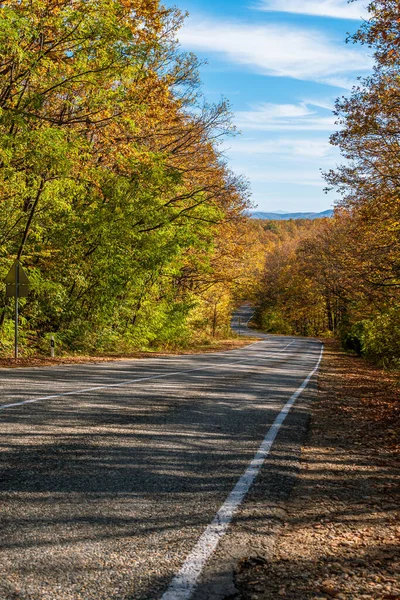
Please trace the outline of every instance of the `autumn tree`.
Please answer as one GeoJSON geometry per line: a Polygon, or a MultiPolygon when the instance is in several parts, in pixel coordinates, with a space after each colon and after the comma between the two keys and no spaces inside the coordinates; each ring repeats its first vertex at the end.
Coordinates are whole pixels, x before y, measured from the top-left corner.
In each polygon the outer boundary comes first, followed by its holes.
{"type": "Polygon", "coordinates": [[[329,330],[329,308],[326,295],[326,290],[322,280],[318,282],[316,274],[319,268],[311,249],[314,240],[320,239],[319,235],[328,219],[312,221],[306,220],[268,222],[265,226],[269,234],[265,250],[265,265],[257,300],[257,322],[262,329],[269,332],[279,334],[318,335],[329,330]]]}
{"type": "MultiPolygon", "coordinates": [[[[212,248],[217,225],[238,215],[246,204],[246,190],[241,180],[230,173],[218,151],[218,139],[232,131],[227,103],[207,107],[200,94],[196,57],[181,52],[175,37],[184,17],[177,9],[165,9],[155,0],[73,0],[18,1],[6,0],[0,10],[0,217],[1,272],[5,274],[15,257],[21,258],[29,269],[33,290],[22,313],[36,339],[49,332],[58,332],[66,346],[78,348],[113,347],[122,336],[127,343],[146,344],[166,336],[185,335],[184,321],[194,302],[189,293],[174,304],[176,285],[190,249],[206,260],[207,248],[212,248]]],[[[0,315],[3,322],[10,314],[5,304],[0,315]]]]}
{"type": "MultiPolygon", "coordinates": [[[[340,129],[330,141],[339,148],[346,162],[336,170],[325,174],[330,186],[338,190],[342,196],[340,203],[343,219],[347,219],[347,275],[353,282],[355,296],[359,291],[369,307],[359,325],[355,324],[359,331],[376,330],[374,320],[383,314],[387,314],[394,330],[398,331],[400,303],[399,293],[400,283],[400,169],[399,151],[400,135],[400,15],[398,2],[394,0],[378,0],[369,5],[369,18],[350,40],[369,46],[373,50],[375,62],[372,75],[359,81],[359,85],[354,88],[349,98],[340,98],[335,105],[340,129]]],[[[397,349],[393,349],[394,356],[399,355],[397,349]]],[[[375,346],[373,353],[379,354],[375,346]]]]}
{"type": "Polygon", "coordinates": [[[199,302],[197,308],[192,317],[195,325],[201,331],[210,333],[212,337],[221,336],[226,336],[229,331],[231,316],[234,309],[244,302],[255,301],[264,269],[266,235],[261,223],[244,216],[239,217],[220,224],[207,265],[207,269],[198,274],[197,282],[199,302]]]}

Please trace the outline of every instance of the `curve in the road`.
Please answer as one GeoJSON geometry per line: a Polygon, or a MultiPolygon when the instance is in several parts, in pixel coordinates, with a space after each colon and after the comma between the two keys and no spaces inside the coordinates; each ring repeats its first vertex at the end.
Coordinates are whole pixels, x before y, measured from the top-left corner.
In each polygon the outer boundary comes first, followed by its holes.
{"type": "MultiPolygon", "coordinates": [[[[250,488],[257,489],[253,483],[271,449],[272,454],[280,447],[282,434],[274,441],[293,405],[316,371],[323,351],[318,342],[252,334],[265,339],[240,350],[215,354],[74,367],[2,371],[1,387],[8,400],[2,407],[3,471],[0,475],[3,533],[0,549],[0,598],[11,599],[15,582],[29,581],[31,596],[43,600],[71,600],[152,599],[163,596],[164,600],[191,598],[205,564],[226,531],[231,520],[250,488]],[[4,586],[11,586],[7,596],[4,586]]],[[[298,411],[294,409],[284,426],[290,425],[298,411]]]]}
{"type": "Polygon", "coordinates": [[[224,535],[235,513],[249,491],[271,449],[273,443],[292,406],[305,388],[313,375],[317,372],[322,358],[323,350],[323,345],[316,365],[282,409],[271,426],[257,452],[224,503],[218,511],[213,520],[201,536],[193,550],[186,559],[180,571],[167,590],[163,595],[161,600],[189,600],[192,596],[198,580],[205,564],[213,553],[221,539],[224,535]]]}

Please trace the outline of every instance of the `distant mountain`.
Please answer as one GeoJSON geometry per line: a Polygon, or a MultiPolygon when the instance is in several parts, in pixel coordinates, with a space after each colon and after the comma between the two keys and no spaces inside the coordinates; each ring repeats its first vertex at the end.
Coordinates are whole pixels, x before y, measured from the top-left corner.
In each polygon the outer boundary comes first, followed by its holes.
{"type": "Polygon", "coordinates": [[[301,219],[312,219],[332,217],[334,211],[329,209],[318,213],[312,212],[286,213],[281,211],[273,212],[266,212],[252,211],[249,215],[250,217],[255,219],[270,220],[278,220],[301,219]]]}

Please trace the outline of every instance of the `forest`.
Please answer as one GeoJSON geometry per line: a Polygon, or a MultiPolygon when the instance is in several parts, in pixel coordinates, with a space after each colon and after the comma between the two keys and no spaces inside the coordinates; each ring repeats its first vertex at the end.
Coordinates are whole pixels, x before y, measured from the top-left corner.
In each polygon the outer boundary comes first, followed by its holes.
{"type": "MultiPolygon", "coordinates": [[[[155,0],[24,1],[3,2],[0,14],[0,199],[0,273],[2,281],[16,258],[20,260],[31,281],[29,297],[20,301],[20,337],[24,352],[47,350],[50,335],[55,335],[59,351],[110,351],[189,342],[195,331],[221,328],[214,315],[216,307],[223,312],[230,284],[239,276],[252,245],[248,232],[242,231],[243,211],[248,205],[247,183],[230,172],[219,150],[220,140],[234,132],[227,102],[209,106],[201,96],[197,57],[180,52],[176,37],[184,16],[175,8],[166,9],[155,0]]],[[[1,352],[9,352],[13,342],[13,305],[2,292],[0,312],[1,352]]]]}
{"type": "MultiPolygon", "coordinates": [[[[220,147],[223,140],[236,133],[227,100],[210,106],[202,94],[197,56],[182,51],[176,37],[186,15],[155,0],[4,0],[0,13],[0,278],[2,282],[17,258],[30,278],[29,297],[20,299],[20,335],[23,354],[47,353],[50,336],[55,336],[58,352],[88,353],[189,346],[197,341],[229,336],[230,312],[244,300],[256,305],[255,323],[265,331],[286,334],[339,336],[347,347],[394,367],[400,359],[400,199],[399,133],[400,129],[400,24],[397,1],[378,0],[369,6],[370,18],[349,41],[371,47],[376,61],[372,75],[358,82],[348,97],[336,100],[337,132],[330,140],[342,153],[343,165],[325,175],[327,186],[341,195],[333,218],[313,221],[266,222],[247,218],[251,202],[247,180],[231,172],[220,147]]],[[[0,355],[12,355],[15,309],[3,286],[0,297],[0,355]]]]}
{"type": "Polygon", "coordinates": [[[331,137],[331,143],[339,148],[344,160],[343,165],[325,174],[328,188],[336,190],[341,196],[332,219],[294,223],[284,226],[280,222],[267,225],[272,233],[270,246],[267,250],[265,271],[259,294],[257,316],[259,325],[271,332],[305,335],[338,335],[346,348],[370,357],[383,365],[400,366],[400,360],[400,134],[400,21],[397,1],[377,1],[369,6],[370,18],[348,42],[365,44],[373,50],[375,63],[372,76],[360,80],[349,96],[337,99],[335,111],[339,131],[331,137]]]}

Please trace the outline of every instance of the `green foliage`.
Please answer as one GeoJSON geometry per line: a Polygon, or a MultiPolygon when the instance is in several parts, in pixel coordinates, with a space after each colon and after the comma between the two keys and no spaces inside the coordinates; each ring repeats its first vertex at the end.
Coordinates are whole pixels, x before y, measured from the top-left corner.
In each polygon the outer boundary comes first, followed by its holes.
{"type": "Polygon", "coordinates": [[[286,335],[290,335],[294,333],[291,325],[279,311],[266,310],[262,312],[261,319],[261,329],[267,333],[286,335]]]}
{"type": "Polygon", "coordinates": [[[352,351],[359,355],[362,355],[364,347],[365,321],[361,321],[354,324],[347,332],[342,334],[342,341],[343,347],[347,350],[352,351]]]}
{"type": "MultiPolygon", "coordinates": [[[[197,57],[181,53],[175,37],[183,19],[178,9],[167,9],[157,2],[141,2],[137,0],[80,0],[72,5],[68,0],[9,0],[0,7],[0,50],[3,65],[0,77],[0,276],[2,280],[17,256],[31,279],[31,293],[21,305],[21,341],[25,354],[33,350],[47,351],[49,335],[56,335],[58,351],[86,352],[123,350],[189,343],[193,331],[188,324],[192,309],[201,302],[203,291],[216,283],[211,264],[220,224],[236,219],[247,205],[246,184],[228,171],[218,151],[217,140],[232,131],[228,104],[205,105],[198,90],[197,57]],[[208,281],[202,282],[203,272],[208,271],[208,281]]],[[[3,296],[0,317],[2,352],[10,352],[12,309],[3,296]]]]}
{"type": "Polygon", "coordinates": [[[347,347],[355,350],[359,353],[371,358],[384,366],[398,366],[400,363],[400,306],[396,305],[388,309],[386,313],[375,315],[374,317],[355,324],[346,338],[345,342],[347,347]]]}
{"type": "Polygon", "coordinates": [[[0,340],[0,352],[4,355],[8,355],[12,354],[14,346],[14,323],[11,319],[7,319],[4,324],[2,330],[2,334],[0,340]]]}

